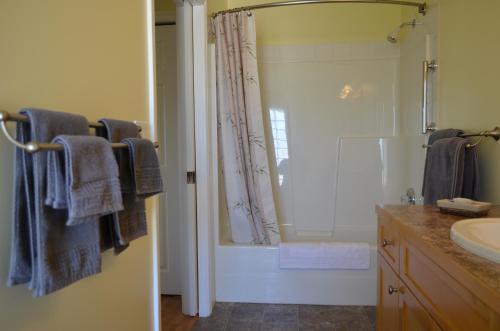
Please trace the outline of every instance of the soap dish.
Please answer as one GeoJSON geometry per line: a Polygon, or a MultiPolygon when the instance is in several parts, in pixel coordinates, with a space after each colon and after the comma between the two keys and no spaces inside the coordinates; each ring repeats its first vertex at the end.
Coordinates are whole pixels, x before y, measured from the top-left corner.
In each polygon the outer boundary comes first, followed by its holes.
{"type": "Polygon", "coordinates": [[[486,216],[491,208],[492,204],[491,203],[483,202],[460,198],[453,199],[446,199],[438,200],[437,203],[441,213],[450,214],[454,215],[467,217],[472,218],[476,218],[486,216]]]}

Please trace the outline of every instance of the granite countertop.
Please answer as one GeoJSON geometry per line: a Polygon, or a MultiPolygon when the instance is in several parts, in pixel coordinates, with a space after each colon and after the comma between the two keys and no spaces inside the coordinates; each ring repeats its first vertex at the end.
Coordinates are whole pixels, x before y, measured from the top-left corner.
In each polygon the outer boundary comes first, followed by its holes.
{"type": "MultiPolygon", "coordinates": [[[[468,218],[440,213],[438,208],[433,206],[414,206],[392,205],[381,205],[376,207],[378,212],[386,212],[394,219],[400,222],[399,226],[404,227],[418,236],[420,240],[434,248],[436,248],[448,258],[490,291],[495,292],[498,297],[500,297],[500,264],[493,262],[469,252],[456,244],[450,237],[450,230],[452,225],[456,222],[468,218]]],[[[493,217],[500,218],[500,206],[494,206],[490,212],[486,217],[493,217]]]]}

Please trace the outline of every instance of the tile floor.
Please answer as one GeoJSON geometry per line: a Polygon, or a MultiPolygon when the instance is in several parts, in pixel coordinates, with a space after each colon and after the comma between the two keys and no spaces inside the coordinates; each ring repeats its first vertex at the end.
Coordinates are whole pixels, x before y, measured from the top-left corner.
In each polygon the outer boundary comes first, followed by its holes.
{"type": "Polygon", "coordinates": [[[197,331],[310,331],[362,331],[375,330],[375,307],[367,306],[331,306],[309,305],[285,305],[238,303],[216,303],[212,317],[199,319],[192,330],[197,331]]]}

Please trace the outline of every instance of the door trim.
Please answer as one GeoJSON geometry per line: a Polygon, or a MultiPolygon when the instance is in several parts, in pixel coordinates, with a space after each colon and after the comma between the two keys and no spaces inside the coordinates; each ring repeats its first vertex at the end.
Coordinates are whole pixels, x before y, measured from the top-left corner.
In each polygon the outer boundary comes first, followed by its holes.
{"type": "MultiPolygon", "coordinates": [[[[157,130],[156,121],[157,117],[156,100],[156,80],[155,55],[156,51],[155,46],[155,23],[154,0],[146,0],[146,13],[147,57],[148,89],[147,87],[148,99],[148,106],[149,128],[151,137],[155,142],[157,138],[157,130]]],[[[156,196],[151,199],[151,228],[152,276],[151,297],[153,298],[151,315],[152,327],[154,331],[161,331],[161,307],[160,284],[160,269],[159,265],[160,259],[159,234],[158,226],[159,212],[158,197],[156,196]]]]}
{"type": "MultiPolygon", "coordinates": [[[[181,160],[180,171],[185,172],[196,171],[195,157],[194,118],[194,79],[193,46],[193,7],[189,1],[177,2],[176,20],[177,24],[178,93],[179,125],[179,141],[181,145],[179,159],[181,160]]],[[[180,216],[182,220],[181,229],[181,236],[183,244],[181,251],[182,257],[181,273],[182,281],[181,287],[182,291],[182,310],[184,314],[194,316],[198,315],[198,279],[196,209],[196,185],[186,183],[186,176],[180,176],[181,208],[180,216]]]]}
{"type": "Polygon", "coordinates": [[[197,179],[196,186],[198,264],[198,287],[199,313],[200,317],[207,317],[211,315],[215,300],[214,250],[212,209],[214,208],[211,190],[212,169],[211,164],[211,138],[208,87],[209,70],[208,65],[208,35],[207,8],[206,4],[202,3],[193,6],[193,15],[194,83],[195,124],[196,168],[197,179]]]}

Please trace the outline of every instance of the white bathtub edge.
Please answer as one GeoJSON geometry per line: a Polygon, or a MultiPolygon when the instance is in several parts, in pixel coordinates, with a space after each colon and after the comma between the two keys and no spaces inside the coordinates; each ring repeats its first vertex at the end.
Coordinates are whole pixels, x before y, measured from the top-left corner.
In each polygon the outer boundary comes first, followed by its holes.
{"type": "Polygon", "coordinates": [[[377,249],[376,245],[370,245],[370,268],[366,270],[295,270],[279,268],[279,251],[277,246],[263,246],[217,245],[216,250],[216,300],[220,302],[241,302],[295,304],[342,305],[376,305],[377,267],[377,249]]]}

